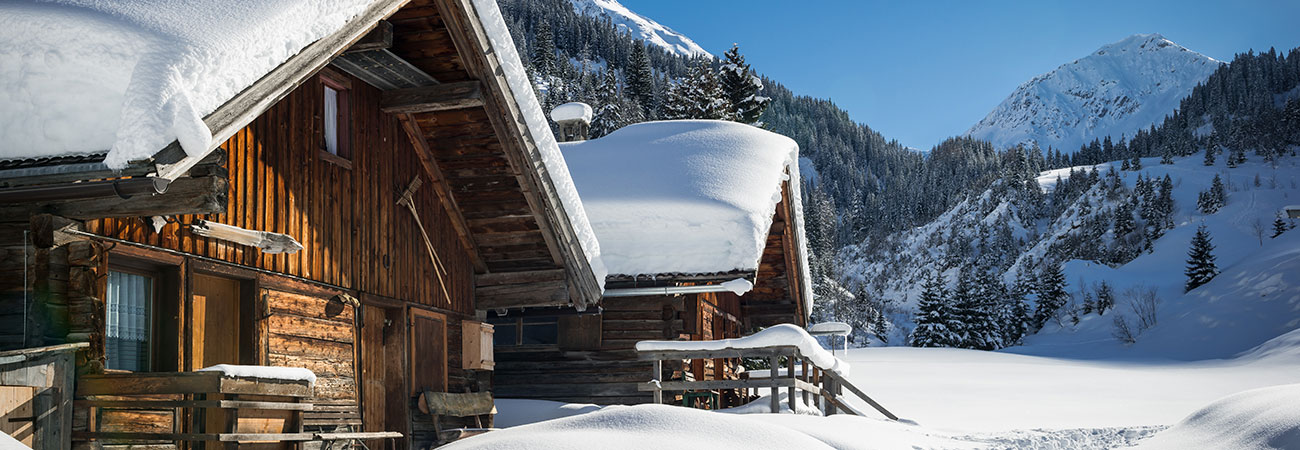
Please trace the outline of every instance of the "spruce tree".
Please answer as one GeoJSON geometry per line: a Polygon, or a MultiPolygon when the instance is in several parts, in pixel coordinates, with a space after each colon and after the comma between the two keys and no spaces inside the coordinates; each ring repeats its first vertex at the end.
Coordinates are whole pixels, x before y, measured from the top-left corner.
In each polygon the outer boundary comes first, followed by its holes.
{"type": "Polygon", "coordinates": [[[1137,153],[1134,153],[1129,163],[1130,167],[1133,171],[1138,171],[1142,170],[1142,163],[1140,157],[1137,153]]]}
{"type": "Polygon", "coordinates": [[[916,319],[916,326],[911,335],[909,341],[910,345],[916,347],[955,347],[961,340],[955,329],[959,324],[956,319],[954,311],[949,303],[947,293],[940,276],[930,273],[926,278],[921,295],[918,301],[918,313],[916,319]]]}
{"type": "Polygon", "coordinates": [[[763,87],[761,79],[754,74],[739,51],[737,45],[733,44],[732,48],[724,54],[725,60],[721,68],[720,80],[722,89],[729,104],[728,119],[743,123],[757,124],[762,113],[767,107],[771,99],[758,94],[763,87]]]}
{"type": "Polygon", "coordinates": [[[1115,302],[1113,289],[1109,283],[1103,280],[1096,288],[1096,308],[1098,315],[1103,315],[1108,310],[1114,307],[1115,302]]]}
{"type": "Polygon", "coordinates": [[[1211,145],[1207,145],[1204,153],[1203,166],[1213,166],[1215,163],[1215,153],[1211,145]]]}
{"type": "Polygon", "coordinates": [[[1190,291],[1208,282],[1215,277],[1218,273],[1213,252],[1214,248],[1209,234],[1205,225],[1201,225],[1192,239],[1184,272],[1187,277],[1187,281],[1185,285],[1185,291],[1190,291]]]}
{"type": "Polygon", "coordinates": [[[544,78],[556,75],[557,65],[557,61],[554,42],[554,34],[548,21],[542,20],[535,31],[535,42],[533,46],[533,54],[531,60],[532,66],[536,70],[536,74],[544,78]]]}
{"type": "Polygon", "coordinates": [[[726,119],[731,115],[729,111],[729,104],[715,73],[711,68],[707,59],[701,58],[689,73],[685,84],[687,88],[686,95],[690,101],[691,111],[688,118],[699,119],[710,119],[719,120],[726,119]]]}
{"type": "Polygon", "coordinates": [[[1284,233],[1289,230],[1289,228],[1286,222],[1281,215],[1278,215],[1273,223],[1273,233],[1272,238],[1276,238],[1284,233]]]}
{"type": "Polygon", "coordinates": [[[1065,276],[1059,263],[1048,261],[1039,275],[1038,294],[1038,299],[1033,318],[1033,325],[1035,330],[1041,329],[1050,319],[1056,315],[1058,310],[1069,302],[1069,295],[1065,276]]]}
{"type": "Polygon", "coordinates": [[[649,59],[644,41],[638,40],[633,43],[627,66],[624,72],[626,85],[626,94],[635,100],[642,110],[642,114],[646,117],[653,117],[650,113],[658,107],[655,97],[655,76],[649,59]]]}

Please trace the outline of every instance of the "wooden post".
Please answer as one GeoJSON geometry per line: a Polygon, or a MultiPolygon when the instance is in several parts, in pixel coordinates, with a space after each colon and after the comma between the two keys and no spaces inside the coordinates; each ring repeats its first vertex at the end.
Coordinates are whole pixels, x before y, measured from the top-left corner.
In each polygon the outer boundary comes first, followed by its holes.
{"type": "Polygon", "coordinates": [[[769,356],[770,378],[771,383],[770,392],[770,407],[771,413],[778,414],[779,412],[779,388],[777,384],[778,374],[779,376],[780,362],[778,356],[769,356]]]}
{"type": "MultiPolygon", "coordinates": [[[[824,382],[823,389],[827,397],[835,397],[837,387],[835,384],[835,379],[831,377],[824,377],[824,382]]],[[[829,401],[826,401],[824,407],[824,415],[828,416],[836,413],[836,408],[833,402],[829,401]]]]}
{"type": "Polygon", "coordinates": [[[662,389],[660,389],[659,383],[662,377],[662,360],[654,360],[652,379],[655,383],[655,388],[653,392],[654,396],[654,404],[663,404],[663,398],[662,389]]]}
{"type": "MultiPolygon", "coordinates": [[[[812,370],[813,370],[813,377],[812,384],[821,388],[825,388],[822,384],[822,378],[820,369],[814,366],[812,370]]],[[[824,392],[819,392],[819,395],[816,396],[817,406],[819,410],[824,410],[824,392]]]]}
{"type": "Polygon", "coordinates": [[[791,382],[789,387],[787,387],[787,399],[792,412],[797,414],[798,409],[796,404],[797,400],[795,383],[793,381],[796,376],[795,371],[795,354],[791,354],[787,356],[787,378],[789,378],[791,382]]]}
{"type": "MultiPolygon", "coordinates": [[[[802,380],[806,382],[810,382],[809,362],[808,358],[804,357],[805,358],[801,358],[801,374],[802,380]]],[[[801,395],[802,399],[805,404],[809,404],[809,395],[808,391],[804,390],[801,395]]]]}

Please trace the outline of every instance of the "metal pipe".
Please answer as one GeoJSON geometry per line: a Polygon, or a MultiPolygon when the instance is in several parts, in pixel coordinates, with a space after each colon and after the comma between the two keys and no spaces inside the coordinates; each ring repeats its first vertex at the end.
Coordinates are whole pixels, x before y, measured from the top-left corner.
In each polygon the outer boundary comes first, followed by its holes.
{"type": "Polygon", "coordinates": [[[29,186],[0,189],[0,204],[8,204],[107,197],[115,196],[125,199],[135,195],[145,194],[150,195],[166,193],[171,180],[157,177],[137,177],[124,179],[68,183],[53,185],[29,186]]]}
{"type": "Polygon", "coordinates": [[[690,294],[701,293],[728,292],[733,291],[731,287],[720,284],[712,284],[714,285],[691,286],[673,286],[651,287],[611,289],[606,289],[603,296],[606,298],[638,296],[661,295],[690,294]]]}

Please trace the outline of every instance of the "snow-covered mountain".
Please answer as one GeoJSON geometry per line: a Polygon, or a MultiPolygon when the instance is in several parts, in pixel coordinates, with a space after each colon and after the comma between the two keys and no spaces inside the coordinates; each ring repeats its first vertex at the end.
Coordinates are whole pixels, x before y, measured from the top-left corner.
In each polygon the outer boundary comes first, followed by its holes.
{"type": "Polygon", "coordinates": [[[1070,153],[1093,140],[1109,136],[1116,139],[1157,123],[1177,108],[1180,100],[1218,68],[1220,62],[1174,43],[1158,34],[1137,34],[1102,47],[1092,54],[1034,78],[1023,84],[983,119],[967,132],[967,136],[990,141],[998,148],[1037,143],[1043,149],[1051,147],[1070,153]]]}
{"type": "Polygon", "coordinates": [[[1282,209],[1300,199],[1300,160],[1286,156],[1274,164],[1255,158],[1234,168],[1203,165],[1200,156],[1176,157],[1171,164],[1159,164],[1159,158],[1144,158],[1141,171],[1120,170],[1118,162],[1044,171],[1031,186],[1042,186],[1042,198],[1000,184],[957,205],[929,224],[889,236],[880,247],[870,251],[865,245],[846,246],[839,257],[849,286],[871,298],[888,300],[892,324],[889,345],[904,345],[913,320],[906,311],[915,307],[925,273],[942,273],[952,287],[961,268],[985,261],[1008,268],[1000,272],[1005,283],[1014,284],[1019,273],[1034,275],[1031,266],[1052,254],[1067,253],[1063,266],[1071,298],[1063,318],[1024,340],[1035,350],[1008,349],[1013,352],[1094,357],[1126,346],[1131,352],[1178,359],[1227,358],[1300,327],[1295,305],[1300,301],[1300,230],[1291,230],[1273,239],[1273,222],[1282,209]],[[1133,232],[1117,237],[1114,225],[1122,204],[1133,197],[1139,176],[1150,181],[1171,177],[1173,206],[1170,228],[1147,246],[1133,232]],[[1206,226],[1212,237],[1221,274],[1207,284],[1184,294],[1184,267],[1190,239],[1200,225],[1206,226]],[[1128,347],[1113,336],[1115,316],[1134,320],[1133,302],[1149,290],[1158,300],[1158,324],[1136,339],[1138,343],[1128,347]],[[1079,307],[1103,280],[1112,286],[1118,304],[1104,315],[1078,313],[1079,323],[1069,321],[1069,310],[1079,307]],[[1217,174],[1226,186],[1226,204],[1215,213],[1198,211],[1198,196],[1209,189],[1217,174]],[[1083,170],[1100,172],[1093,184],[1073,187],[1080,194],[1056,195],[1060,180],[1070,183],[1087,179],[1083,170]],[[1118,262],[1111,256],[1118,252],[1130,252],[1118,262]]]}
{"type": "Polygon", "coordinates": [[[577,12],[592,17],[605,17],[610,19],[613,24],[622,30],[627,31],[635,38],[642,39],[651,44],[658,46],[671,53],[684,56],[705,56],[712,57],[712,55],[688,37],[647,17],[637,14],[615,0],[570,0],[577,12]]]}

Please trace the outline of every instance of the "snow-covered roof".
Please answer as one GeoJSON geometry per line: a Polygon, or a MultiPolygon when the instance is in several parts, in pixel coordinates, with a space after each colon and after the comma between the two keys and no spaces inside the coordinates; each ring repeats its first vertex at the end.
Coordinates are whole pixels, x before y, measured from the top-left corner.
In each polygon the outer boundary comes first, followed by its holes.
{"type": "MultiPolygon", "coordinates": [[[[733,122],[705,120],[657,121],[631,125],[596,140],[560,144],[601,247],[602,257],[612,275],[703,274],[756,270],[788,175],[798,180],[798,145],[790,138],[748,125],[733,122]]],[[[807,259],[803,244],[799,182],[789,183],[799,238],[801,259],[807,259]]],[[[806,275],[806,260],[800,263],[806,275]]]]}
{"type": "Polygon", "coordinates": [[[588,104],[580,102],[570,102],[559,105],[552,110],[550,114],[551,119],[558,123],[571,120],[581,120],[590,123],[593,116],[593,110],[588,104]]]}
{"type": "Polygon", "coordinates": [[[176,139],[189,154],[205,153],[212,136],[202,118],[311,43],[335,31],[368,7],[372,0],[263,0],[259,1],[209,0],[162,2],[147,0],[56,0],[45,2],[0,2],[0,83],[0,133],[8,144],[0,148],[0,159],[24,158],[108,152],[105,164],[118,169],[130,161],[150,157],[176,139]]]}

